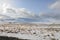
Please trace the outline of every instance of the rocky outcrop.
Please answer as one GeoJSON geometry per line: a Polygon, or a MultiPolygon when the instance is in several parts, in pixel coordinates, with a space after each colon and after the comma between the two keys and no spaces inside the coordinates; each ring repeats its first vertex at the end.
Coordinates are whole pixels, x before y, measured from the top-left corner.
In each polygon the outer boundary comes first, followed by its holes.
{"type": "Polygon", "coordinates": [[[21,39],[13,37],[1,36],[0,35],[0,40],[29,40],[27,39],[21,39]]]}

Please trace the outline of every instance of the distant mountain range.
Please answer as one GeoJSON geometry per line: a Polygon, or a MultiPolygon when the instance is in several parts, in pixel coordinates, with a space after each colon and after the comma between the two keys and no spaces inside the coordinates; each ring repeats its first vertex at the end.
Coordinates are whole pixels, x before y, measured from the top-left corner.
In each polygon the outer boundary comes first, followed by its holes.
{"type": "Polygon", "coordinates": [[[46,21],[38,19],[26,18],[8,18],[10,17],[6,18],[7,17],[0,19],[0,22],[20,22],[24,23],[24,22],[28,23],[35,22],[49,22],[47,21],[46,21]]]}

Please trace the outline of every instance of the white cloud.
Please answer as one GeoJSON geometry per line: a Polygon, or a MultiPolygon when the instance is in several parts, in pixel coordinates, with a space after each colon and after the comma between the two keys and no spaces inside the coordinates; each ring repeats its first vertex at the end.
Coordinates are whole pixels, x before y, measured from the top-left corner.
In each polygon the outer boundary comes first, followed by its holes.
{"type": "Polygon", "coordinates": [[[60,0],[57,0],[57,1],[49,6],[49,10],[50,9],[54,12],[44,12],[40,13],[40,18],[42,18],[44,20],[45,19],[51,22],[55,22],[56,23],[60,22],[60,0]]]}
{"type": "Polygon", "coordinates": [[[44,20],[48,20],[48,21],[53,23],[53,22],[57,23],[55,22],[60,22],[60,13],[58,13],[52,12],[54,13],[50,12],[52,13],[47,12],[45,13],[40,13],[40,18],[44,20]]]}
{"type": "Polygon", "coordinates": [[[57,1],[51,5],[50,6],[51,9],[55,9],[60,10],[60,0],[57,1]]]}
{"type": "Polygon", "coordinates": [[[4,1],[0,0],[1,1],[0,6],[0,14],[8,16],[12,18],[32,18],[36,15],[30,11],[29,11],[25,8],[16,8],[10,5],[12,4],[9,3],[7,2],[11,0],[2,0],[4,1]]]}

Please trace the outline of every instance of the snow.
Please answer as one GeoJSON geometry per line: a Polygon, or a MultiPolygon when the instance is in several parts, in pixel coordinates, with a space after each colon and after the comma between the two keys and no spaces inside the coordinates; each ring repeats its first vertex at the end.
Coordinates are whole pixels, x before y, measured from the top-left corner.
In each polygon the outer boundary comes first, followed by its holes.
{"type": "Polygon", "coordinates": [[[25,25],[24,27],[24,25],[20,27],[19,25],[19,27],[14,25],[12,26],[11,24],[8,28],[8,26],[6,27],[2,27],[1,25],[0,30],[0,36],[6,36],[11,37],[15,37],[20,39],[20,38],[24,39],[37,40],[48,40],[57,39],[55,40],[59,39],[60,40],[60,26],[56,27],[58,26],[49,26],[51,27],[47,26],[46,27],[44,26],[34,26],[28,25],[30,26],[25,25]],[[11,27],[10,28],[10,26],[11,26],[11,27]],[[14,26],[15,26],[15,27],[14,28],[14,26]],[[19,28],[20,28],[20,29],[19,30],[19,28]],[[1,30],[2,30],[2,31],[1,32],[1,30]]]}
{"type": "MultiPolygon", "coordinates": [[[[47,31],[40,32],[36,30],[35,32],[37,33],[32,35],[30,34],[23,34],[19,32],[20,33],[10,33],[2,32],[1,31],[0,36],[3,36],[14,37],[25,39],[29,39],[33,40],[31,39],[36,40],[51,40],[51,38],[60,39],[60,32],[45,32],[47,31]],[[54,34],[54,36],[50,35],[53,34],[54,34]],[[49,36],[48,37],[48,35],[49,35],[49,36]]],[[[34,31],[31,32],[34,33],[34,31]]]]}

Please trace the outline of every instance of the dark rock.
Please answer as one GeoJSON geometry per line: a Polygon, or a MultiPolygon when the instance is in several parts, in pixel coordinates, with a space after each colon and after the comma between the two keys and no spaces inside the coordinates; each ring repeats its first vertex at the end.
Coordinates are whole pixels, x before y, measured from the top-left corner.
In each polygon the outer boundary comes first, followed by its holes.
{"type": "Polygon", "coordinates": [[[20,39],[13,37],[1,36],[0,35],[0,40],[29,40],[27,39],[20,39]]]}

